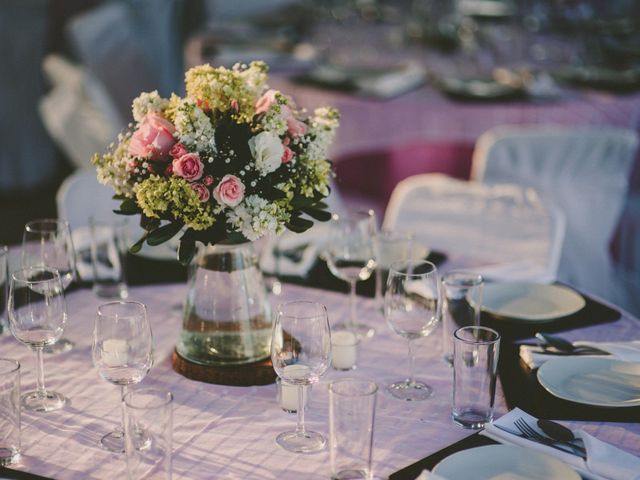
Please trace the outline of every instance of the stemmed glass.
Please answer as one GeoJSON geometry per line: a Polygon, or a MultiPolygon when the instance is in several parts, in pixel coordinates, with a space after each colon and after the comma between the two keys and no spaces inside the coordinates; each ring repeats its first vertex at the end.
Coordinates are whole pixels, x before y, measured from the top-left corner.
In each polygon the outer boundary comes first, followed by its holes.
{"type": "Polygon", "coordinates": [[[408,343],[409,369],[409,378],[392,384],[387,387],[387,391],[397,398],[409,401],[423,400],[432,395],[432,389],[425,383],[414,378],[414,357],[412,340],[429,335],[436,327],[442,316],[441,290],[436,266],[432,263],[427,261],[409,261],[393,263],[390,268],[384,300],[384,313],[388,324],[395,333],[407,339],[408,343]]]}
{"type": "MultiPolygon", "coordinates": [[[[123,399],[128,385],[137,384],[147,375],[153,363],[152,346],[152,335],[145,305],[141,303],[132,301],[118,301],[99,305],[95,325],[92,352],[93,362],[101,377],[109,382],[121,386],[121,399],[123,399]]],[[[122,424],[115,430],[103,436],[100,444],[106,449],[113,452],[124,452],[125,445],[124,438],[124,403],[122,403],[122,424]]]]}
{"type": "Polygon", "coordinates": [[[58,393],[46,390],[44,381],[43,360],[43,350],[45,346],[55,344],[62,334],[67,318],[66,303],[59,273],[54,269],[43,267],[30,267],[17,270],[11,276],[8,301],[8,312],[10,329],[15,338],[35,351],[37,358],[36,369],[37,387],[35,391],[25,393],[22,397],[22,404],[25,409],[30,411],[45,412],[61,409],[66,403],[66,398],[58,393]]]}
{"type": "MultiPolygon", "coordinates": [[[[23,234],[21,263],[23,268],[34,266],[47,267],[56,269],[59,273],[63,289],[66,290],[76,276],[76,258],[69,226],[66,221],[57,219],[39,219],[26,223],[23,234]]],[[[70,350],[73,346],[73,342],[62,337],[56,344],[48,346],[45,350],[46,353],[60,353],[70,350]]]]}
{"type": "Polygon", "coordinates": [[[297,426],[295,431],[289,431],[279,434],[276,439],[277,443],[287,450],[298,453],[308,453],[322,450],[326,442],[322,434],[305,429],[304,418],[303,387],[317,382],[329,367],[331,355],[331,338],[327,312],[325,307],[319,303],[303,301],[282,303],[278,308],[272,331],[271,356],[273,366],[278,376],[284,381],[298,386],[297,426]]]}
{"type": "Polygon", "coordinates": [[[334,214],[330,227],[329,239],[324,252],[324,256],[331,273],[335,276],[349,283],[350,289],[350,308],[348,320],[334,325],[335,330],[348,330],[352,332],[359,338],[371,338],[375,333],[375,329],[369,325],[356,322],[356,283],[360,280],[367,280],[376,269],[376,260],[374,244],[376,233],[376,220],[373,210],[366,211],[354,211],[341,215],[334,214]]]}

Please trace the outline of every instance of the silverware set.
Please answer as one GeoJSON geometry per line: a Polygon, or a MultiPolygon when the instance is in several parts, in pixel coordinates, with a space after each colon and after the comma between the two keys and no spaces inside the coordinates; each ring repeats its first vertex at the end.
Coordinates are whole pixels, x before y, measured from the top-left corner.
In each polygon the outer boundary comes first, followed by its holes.
{"type": "MultiPolygon", "coordinates": [[[[560,451],[578,456],[586,460],[587,456],[586,451],[580,439],[567,440],[566,437],[561,438],[557,438],[557,435],[553,438],[547,434],[541,432],[530,425],[522,418],[518,418],[514,424],[518,431],[514,431],[498,424],[493,424],[499,429],[516,436],[544,445],[551,447],[560,451]]],[[[551,422],[559,427],[567,428],[553,422],[551,422]]]]}

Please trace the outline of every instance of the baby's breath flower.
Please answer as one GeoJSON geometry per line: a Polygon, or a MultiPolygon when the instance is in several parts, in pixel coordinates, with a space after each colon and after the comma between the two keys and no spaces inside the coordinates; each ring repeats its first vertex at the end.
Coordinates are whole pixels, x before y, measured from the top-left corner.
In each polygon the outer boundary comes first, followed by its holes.
{"type": "Polygon", "coordinates": [[[132,105],[132,111],[134,119],[139,123],[147,113],[151,112],[162,113],[169,105],[169,100],[160,97],[157,90],[150,92],[144,92],[134,99],[132,105]]]}

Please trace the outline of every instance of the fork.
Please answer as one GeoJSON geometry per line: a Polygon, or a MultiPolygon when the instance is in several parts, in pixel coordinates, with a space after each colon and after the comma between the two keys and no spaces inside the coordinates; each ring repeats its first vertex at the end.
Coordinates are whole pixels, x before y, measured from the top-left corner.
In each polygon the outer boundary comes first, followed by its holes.
{"type": "Polygon", "coordinates": [[[495,427],[508,433],[515,436],[556,449],[562,452],[578,456],[586,460],[586,454],[579,453],[575,450],[573,446],[563,445],[550,440],[541,440],[533,438],[518,431],[517,432],[508,428],[502,426],[498,424],[494,424],[495,427]]]}
{"type": "Polygon", "coordinates": [[[515,427],[526,437],[541,442],[547,442],[550,444],[557,444],[566,446],[579,453],[582,457],[586,459],[586,449],[572,442],[554,439],[539,432],[532,427],[522,418],[518,418],[514,423],[515,427]]]}

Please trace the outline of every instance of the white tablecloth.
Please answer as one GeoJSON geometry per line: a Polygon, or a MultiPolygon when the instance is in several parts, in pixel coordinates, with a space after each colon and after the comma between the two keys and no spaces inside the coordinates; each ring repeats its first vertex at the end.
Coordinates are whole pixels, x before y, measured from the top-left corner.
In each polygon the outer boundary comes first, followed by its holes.
{"type": "MultiPolygon", "coordinates": [[[[175,479],[277,479],[330,478],[329,451],[308,455],[288,453],[275,443],[276,434],[295,427],[296,416],[282,411],[275,402],[275,385],[256,387],[232,387],[206,384],[187,379],[172,371],[170,356],[180,329],[181,313],[178,307],[186,293],[185,285],[161,285],[131,288],[130,298],[148,304],[155,345],[155,365],[140,386],[170,389],[175,395],[173,471],[175,479]]],[[[76,342],[76,347],[68,353],[44,357],[47,386],[66,395],[72,402],[61,411],[42,414],[24,412],[22,418],[23,461],[17,468],[58,479],[97,479],[124,478],[125,455],[106,452],[99,445],[100,438],[120,421],[119,389],[100,378],[91,361],[91,337],[96,308],[100,302],[88,289],[68,294],[69,320],[65,336],[76,342]]],[[[419,341],[416,357],[416,371],[434,387],[434,396],[427,401],[411,403],[394,399],[381,391],[376,416],[373,459],[374,475],[384,477],[472,433],[454,426],[450,418],[452,371],[441,359],[440,341],[442,332],[438,329],[431,336],[419,341]]],[[[362,345],[359,368],[351,373],[329,371],[314,388],[306,419],[308,427],[328,435],[328,403],[327,384],[331,379],[351,375],[372,378],[382,387],[403,376],[407,369],[406,341],[390,331],[371,299],[359,298],[359,318],[376,326],[377,336],[362,345]]],[[[596,437],[615,444],[635,454],[640,455],[640,424],[574,422],[596,437]]],[[[285,285],[283,296],[272,300],[304,299],[322,301],[328,308],[331,322],[336,322],[348,312],[347,295],[285,285]]],[[[22,362],[22,391],[35,388],[35,355],[10,336],[0,337],[0,356],[15,358],[22,362]]],[[[577,336],[593,335],[602,338],[628,338],[640,336],[639,321],[627,315],[617,323],[583,329],[577,336]]],[[[500,389],[497,400],[497,415],[506,413],[504,400],[500,389]]]]}

